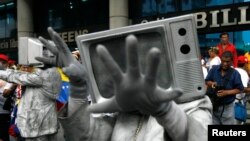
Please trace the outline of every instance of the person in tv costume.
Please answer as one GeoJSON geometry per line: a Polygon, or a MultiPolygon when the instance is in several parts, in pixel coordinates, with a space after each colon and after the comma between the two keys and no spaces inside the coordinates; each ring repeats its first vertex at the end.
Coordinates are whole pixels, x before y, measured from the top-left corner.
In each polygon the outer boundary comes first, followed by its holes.
{"type": "Polygon", "coordinates": [[[156,83],[157,68],[160,61],[160,50],[153,48],[148,52],[147,58],[147,67],[144,75],[141,74],[138,63],[138,55],[137,51],[138,43],[137,39],[134,35],[130,35],[126,38],[127,68],[126,72],[122,72],[120,68],[113,59],[107,50],[103,45],[98,45],[97,52],[102,61],[110,72],[115,83],[115,95],[103,103],[99,103],[89,104],[87,98],[89,94],[88,89],[90,83],[84,66],[74,59],[67,45],[53,29],[49,27],[48,31],[51,38],[55,43],[55,46],[42,37],[38,38],[56,57],[56,59],[36,57],[37,60],[46,63],[56,65],[57,61],[62,63],[62,71],[69,77],[70,85],[70,96],[68,104],[64,107],[59,115],[59,119],[63,127],[66,140],[71,141],[160,141],[203,141],[207,140],[207,125],[212,123],[211,116],[212,107],[209,99],[206,95],[200,99],[190,101],[191,98],[186,100],[186,103],[176,103],[175,99],[179,97],[183,94],[181,89],[174,89],[166,91],[158,85],[156,83]],[[101,114],[97,115],[92,113],[115,113],[111,116],[101,114]]]}
{"type": "MultiPolygon", "coordinates": [[[[44,69],[36,68],[33,72],[17,71],[12,69],[2,70],[0,69],[0,79],[22,86],[22,97],[18,105],[18,109],[15,121],[18,128],[22,137],[25,138],[25,141],[54,141],[57,135],[58,127],[58,120],[55,101],[59,92],[61,85],[61,78],[59,73],[56,67],[52,67],[50,68],[42,68],[44,69]]],[[[0,64],[0,68],[2,69],[2,64],[0,64]]]]}

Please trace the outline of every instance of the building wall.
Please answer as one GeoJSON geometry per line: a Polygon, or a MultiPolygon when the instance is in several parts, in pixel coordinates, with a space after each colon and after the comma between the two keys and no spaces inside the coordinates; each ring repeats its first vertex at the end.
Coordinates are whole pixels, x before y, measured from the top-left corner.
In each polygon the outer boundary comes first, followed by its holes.
{"type": "Polygon", "coordinates": [[[206,49],[211,46],[215,46],[219,41],[219,33],[225,31],[230,33],[230,41],[234,43],[239,51],[240,52],[244,52],[250,50],[250,42],[249,38],[250,30],[250,2],[247,0],[229,0],[225,1],[215,0],[100,0],[34,0],[8,0],[0,3],[0,31],[0,46],[1,52],[5,53],[15,58],[18,48],[17,37],[24,36],[40,36],[48,37],[47,32],[47,27],[50,26],[55,29],[70,47],[73,51],[76,48],[75,37],[81,34],[86,34],[106,30],[113,28],[130,25],[177,16],[190,13],[195,13],[197,17],[197,27],[202,54],[207,56],[206,49]],[[11,8],[7,8],[7,4],[12,2],[15,4],[11,8]],[[6,6],[1,9],[1,5],[6,6]]]}

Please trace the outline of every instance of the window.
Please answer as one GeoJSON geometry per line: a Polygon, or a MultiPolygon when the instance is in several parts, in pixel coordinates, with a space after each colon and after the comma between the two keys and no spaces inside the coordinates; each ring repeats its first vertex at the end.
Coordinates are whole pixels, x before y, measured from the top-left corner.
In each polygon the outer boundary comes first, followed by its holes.
{"type": "Polygon", "coordinates": [[[245,2],[249,2],[250,0],[206,0],[207,2],[206,1],[206,6],[215,6],[224,5],[233,4],[245,2]]]}
{"type": "Polygon", "coordinates": [[[50,26],[54,28],[55,29],[68,29],[79,28],[87,26],[91,26],[94,28],[98,28],[99,24],[104,24],[108,25],[109,21],[109,0],[35,0],[33,5],[34,9],[34,20],[35,32],[39,33],[42,32],[46,31],[47,27],[50,26]]]}
{"type": "Polygon", "coordinates": [[[164,14],[172,12],[175,12],[176,10],[176,1],[174,0],[143,0],[142,3],[142,16],[148,16],[153,15],[164,14]]]}
{"type": "Polygon", "coordinates": [[[0,38],[5,38],[6,30],[5,26],[6,24],[5,12],[4,14],[2,9],[1,11],[0,9],[0,38]]]}
{"type": "Polygon", "coordinates": [[[206,4],[208,6],[213,6],[224,5],[233,4],[234,2],[234,0],[208,0],[206,4]]]}
{"type": "Polygon", "coordinates": [[[241,54],[244,52],[246,52],[250,50],[250,37],[249,39],[250,34],[250,30],[244,30],[246,31],[242,31],[234,32],[234,38],[233,38],[235,42],[235,44],[238,50],[238,53],[241,54]]]}
{"type": "Polygon", "coordinates": [[[191,10],[193,9],[204,8],[206,4],[206,0],[182,0],[181,3],[182,1],[181,5],[182,3],[182,11],[191,10]]]}
{"type": "Polygon", "coordinates": [[[190,10],[203,8],[215,6],[219,6],[232,4],[245,2],[249,2],[250,0],[180,0],[181,4],[181,8],[183,8],[180,10],[185,11],[190,10]]]}
{"type": "Polygon", "coordinates": [[[0,38],[6,38],[15,37],[17,36],[17,32],[16,17],[16,6],[14,2],[8,2],[10,3],[0,4],[0,38]]]}

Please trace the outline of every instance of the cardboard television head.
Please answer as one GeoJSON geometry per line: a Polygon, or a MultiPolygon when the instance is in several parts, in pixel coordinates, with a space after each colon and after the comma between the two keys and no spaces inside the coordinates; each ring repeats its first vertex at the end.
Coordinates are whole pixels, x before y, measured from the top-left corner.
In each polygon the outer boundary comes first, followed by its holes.
{"type": "Polygon", "coordinates": [[[205,92],[205,86],[200,59],[200,50],[198,44],[198,40],[195,23],[194,15],[186,15],[162,20],[141,24],[135,25],[99,32],[89,34],[81,35],[76,38],[78,48],[79,48],[81,59],[87,70],[90,82],[90,93],[93,101],[98,103],[104,101],[113,95],[115,89],[110,75],[106,68],[101,61],[96,52],[96,48],[98,44],[102,44],[107,48],[111,55],[124,72],[126,67],[125,43],[125,39],[128,35],[132,34],[137,37],[139,45],[138,51],[140,68],[144,74],[145,70],[145,59],[146,53],[153,47],[158,47],[161,51],[161,61],[158,69],[157,84],[166,89],[180,88],[183,90],[184,94],[175,101],[181,103],[194,100],[204,96],[205,92]]]}
{"type": "Polygon", "coordinates": [[[19,43],[18,54],[18,64],[25,65],[30,65],[38,67],[43,67],[44,65],[43,63],[36,60],[35,57],[52,56],[53,56],[53,54],[43,46],[43,45],[37,38],[27,37],[20,37],[19,40],[18,45],[19,43]]]}

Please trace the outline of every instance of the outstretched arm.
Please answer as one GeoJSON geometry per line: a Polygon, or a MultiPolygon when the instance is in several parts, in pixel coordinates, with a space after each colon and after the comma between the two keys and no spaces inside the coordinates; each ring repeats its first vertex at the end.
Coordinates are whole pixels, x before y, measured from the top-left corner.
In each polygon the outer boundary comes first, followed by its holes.
{"type": "Polygon", "coordinates": [[[70,83],[70,101],[71,101],[68,106],[68,113],[69,111],[68,116],[70,116],[77,108],[82,102],[86,102],[83,100],[87,99],[88,94],[87,91],[87,78],[85,69],[72,55],[67,45],[61,38],[53,29],[49,27],[48,32],[50,36],[54,43],[54,44],[41,37],[39,37],[39,39],[45,46],[45,47],[53,53],[55,57],[53,58],[36,57],[37,60],[42,62],[62,68],[63,72],[69,77],[70,83]]]}
{"type": "Polygon", "coordinates": [[[97,48],[97,52],[103,62],[110,72],[115,83],[115,89],[116,91],[114,96],[105,102],[92,105],[89,108],[89,110],[95,113],[112,112],[126,112],[139,111],[142,113],[154,116],[156,117],[158,121],[165,129],[169,134],[173,141],[183,141],[187,139],[187,117],[183,110],[178,107],[173,100],[180,96],[183,92],[179,89],[174,89],[166,90],[157,85],[156,82],[157,68],[159,64],[160,60],[160,51],[156,48],[152,48],[149,52],[147,56],[147,63],[145,75],[142,75],[139,68],[138,55],[137,48],[138,50],[138,42],[136,36],[131,35],[126,38],[127,69],[125,73],[122,72],[120,68],[113,59],[105,47],[100,44],[97,48]]]}
{"type": "Polygon", "coordinates": [[[52,40],[53,40],[54,44],[41,37],[38,38],[44,45],[48,49],[55,55],[55,58],[50,58],[36,57],[37,60],[47,64],[53,65],[62,68],[63,72],[68,76],[70,84],[70,94],[69,101],[67,105],[63,110],[59,118],[64,128],[65,135],[66,135],[68,140],[87,140],[90,136],[91,128],[92,130],[91,124],[91,120],[90,113],[86,109],[88,106],[87,95],[88,97],[87,80],[87,74],[83,65],[78,62],[72,55],[68,47],[58,34],[52,28],[48,28],[48,32],[52,40]]]}

